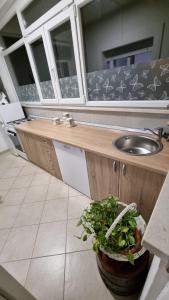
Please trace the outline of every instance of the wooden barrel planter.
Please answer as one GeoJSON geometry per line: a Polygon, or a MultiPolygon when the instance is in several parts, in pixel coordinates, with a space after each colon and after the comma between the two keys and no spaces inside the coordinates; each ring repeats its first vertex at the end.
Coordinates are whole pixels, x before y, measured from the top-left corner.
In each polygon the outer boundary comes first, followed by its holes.
{"type": "Polygon", "coordinates": [[[110,258],[105,254],[100,251],[97,255],[97,263],[100,274],[103,281],[109,290],[114,293],[118,295],[124,296],[128,296],[135,293],[139,291],[143,285],[147,275],[148,269],[149,256],[149,252],[147,251],[141,256],[135,260],[135,266],[131,265],[128,261],[118,261],[114,259],[110,258]]]}

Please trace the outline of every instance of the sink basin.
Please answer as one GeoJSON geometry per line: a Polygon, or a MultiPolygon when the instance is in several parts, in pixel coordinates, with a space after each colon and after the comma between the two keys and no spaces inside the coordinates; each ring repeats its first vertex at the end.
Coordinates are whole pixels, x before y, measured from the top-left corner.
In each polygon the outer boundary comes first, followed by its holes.
{"type": "Polygon", "coordinates": [[[163,147],[162,143],[161,143],[158,141],[145,136],[129,135],[127,136],[123,136],[119,138],[114,142],[114,146],[119,150],[128,154],[133,155],[141,156],[146,155],[152,155],[157,153],[161,151],[163,147]]]}

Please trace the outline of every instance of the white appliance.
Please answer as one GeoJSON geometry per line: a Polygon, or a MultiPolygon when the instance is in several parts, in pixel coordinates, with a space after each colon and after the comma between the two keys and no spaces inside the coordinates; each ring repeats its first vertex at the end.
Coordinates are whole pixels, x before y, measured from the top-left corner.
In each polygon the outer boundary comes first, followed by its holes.
{"type": "Polygon", "coordinates": [[[26,118],[25,117],[21,104],[18,102],[14,102],[16,103],[9,103],[5,105],[0,105],[0,119],[4,122],[2,123],[6,124],[10,122],[22,119],[26,118]]]}
{"type": "Polygon", "coordinates": [[[21,142],[18,136],[17,135],[15,127],[18,124],[28,121],[25,117],[25,116],[20,103],[18,102],[14,103],[12,103],[4,105],[0,105],[0,120],[2,123],[2,128],[5,132],[9,138],[10,142],[10,149],[13,154],[21,156],[26,159],[27,159],[26,153],[25,153],[21,142]]]}
{"type": "Polygon", "coordinates": [[[82,193],[90,197],[90,192],[88,176],[85,154],[84,150],[71,146],[54,141],[53,141],[57,156],[62,176],[64,182],[76,189],[82,193]]]}

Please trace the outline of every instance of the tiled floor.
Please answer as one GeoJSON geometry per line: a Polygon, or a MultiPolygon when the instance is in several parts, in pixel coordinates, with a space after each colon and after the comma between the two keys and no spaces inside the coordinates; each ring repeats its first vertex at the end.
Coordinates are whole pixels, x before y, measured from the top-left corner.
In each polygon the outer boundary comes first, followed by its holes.
{"type": "MultiPolygon", "coordinates": [[[[0,154],[0,263],[23,285],[39,300],[104,300],[123,299],[123,298],[111,295],[104,285],[97,270],[95,256],[91,248],[91,242],[83,242],[74,237],[80,235],[81,229],[75,226],[83,210],[90,202],[90,200],[42,170],[21,158],[13,156],[9,153],[0,154]]],[[[133,296],[128,299],[138,299],[133,296]]]]}

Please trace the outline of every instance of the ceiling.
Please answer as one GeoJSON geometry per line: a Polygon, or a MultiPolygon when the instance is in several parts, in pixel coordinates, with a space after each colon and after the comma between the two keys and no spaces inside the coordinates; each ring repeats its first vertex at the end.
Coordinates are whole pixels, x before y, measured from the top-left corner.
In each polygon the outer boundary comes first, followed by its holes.
{"type": "Polygon", "coordinates": [[[0,3],[0,20],[3,16],[4,17],[5,14],[14,2],[16,2],[16,0],[1,0],[0,3]]]}

